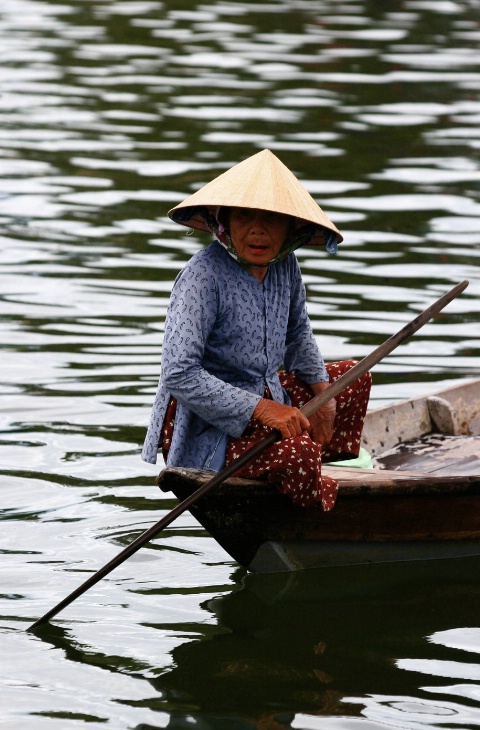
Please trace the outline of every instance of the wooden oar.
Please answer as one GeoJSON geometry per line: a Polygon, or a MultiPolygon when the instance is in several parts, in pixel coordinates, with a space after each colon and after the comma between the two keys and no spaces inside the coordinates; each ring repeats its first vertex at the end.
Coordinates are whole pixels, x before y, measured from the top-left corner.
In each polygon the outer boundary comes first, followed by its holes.
{"type": "MultiPolygon", "coordinates": [[[[201,498],[205,494],[219,485],[275,443],[280,435],[278,431],[272,431],[268,436],[255,444],[248,450],[183,501],[154,525],[143,533],[113,559],[99,570],[59,603],[29,627],[26,631],[31,631],[49,620],[132,555],[201,498]]],[[[335,397],[417,331],[456,297],[465,290],[469,282],[465,280],[458,284],[371,353],[359,362],[301,408],[302,412],[308,417],[331,399],[335,397]]]]}

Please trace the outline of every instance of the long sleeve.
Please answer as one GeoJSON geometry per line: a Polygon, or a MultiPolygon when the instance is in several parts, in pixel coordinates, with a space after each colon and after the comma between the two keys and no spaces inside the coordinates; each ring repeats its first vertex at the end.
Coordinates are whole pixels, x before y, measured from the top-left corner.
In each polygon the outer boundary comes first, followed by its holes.
{"type": "Polygon", "coordinates": [[[169,393],[198,416],[222,431],[238,438],[244,430],[261,396],[229,383],[213,374],[205,362],[207,342],[213,337],[216,323],[221,316],[217,284],[214,274],[206,265],[198,264],[194,267],[188,265],[176,280],[173,290],[166,323],[162,365],[162,382],[169,393]]]}

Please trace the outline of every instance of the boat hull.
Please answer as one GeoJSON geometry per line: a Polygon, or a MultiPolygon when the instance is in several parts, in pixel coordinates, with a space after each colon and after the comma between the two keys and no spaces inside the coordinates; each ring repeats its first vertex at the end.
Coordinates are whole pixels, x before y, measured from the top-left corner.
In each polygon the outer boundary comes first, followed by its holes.
{"type": "MultiPolygon", "coordinates": [[[[265,482],[231,479],[205,495],[189,509],[192,514],[237,563],[252,572],[264,573],[333,566],[480,556],[480,482],[475,478],[429,478],[428,482],[416,475],[397,473],[393,479],[389,475],[380,477],[372,469],[370,482],[362,469],[362,484],[355,485],[354,475],[341,483],[336,506],[331,512],[324,512],[320,506],[307,509],[293,506],[289,498],[265,482]]],[[[164,470],[158,479],[163,491],[172,491],[182,502],[211,478],[212,473],[177,468],[164,470]]]]}

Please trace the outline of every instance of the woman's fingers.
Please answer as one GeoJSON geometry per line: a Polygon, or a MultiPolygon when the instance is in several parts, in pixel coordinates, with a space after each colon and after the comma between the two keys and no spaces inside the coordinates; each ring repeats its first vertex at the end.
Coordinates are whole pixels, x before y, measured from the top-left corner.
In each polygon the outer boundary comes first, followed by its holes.
{"type": "MultiPolygon", "coordinates": [[[[281,431],[282,434],[285,438],[298,436],[304,431],[309,429],[310,425],[308,420],[298,410],[298,413],[291,413],[286,415],[286,420],[279,419],[276,428],[281,431]]],[[[291,409],[294,411],[298,409],[291,409]]]]}
{"type": "Polygon", "coordinates": [[[311,415],[310,421],[298,408],[278,403],[268,399],[262,399],[258,404],[253,415],[262,424],[280,431],[283,438],[290,438],[300,435],[303,431],[308,431],[315,442],[323,446],[327,446],[333,435],[336,406],[334,399],[311,415]]]}
{"type": "Polygon", "coordinates": [[[263,399],[258,403],[253,415],[258,420],[264,425],[279,430],[284,438],[291,438],[299,435],[304,431],[310,429],[310,422],[299,409],[272,401],[273,400],[263,399]]]}
{"type": "Polygon", "coordinates": [[[334,429],[334,422],[336,410],[335,401],[332,400],[313,414],[310,419],[311,423],[311,436],[313,440],[323,446],[326,446],[332,438],[334,429]]]}

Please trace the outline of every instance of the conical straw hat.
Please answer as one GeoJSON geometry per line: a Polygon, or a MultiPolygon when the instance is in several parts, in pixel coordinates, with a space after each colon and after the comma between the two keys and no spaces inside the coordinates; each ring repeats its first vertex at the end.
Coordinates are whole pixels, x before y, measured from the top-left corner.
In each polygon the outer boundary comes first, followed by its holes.
{"type": "MultiPolygon", "coordinates": [[[[335,232],[339,244],[343,238],[336,227],[296,177],[270,150],[263,150],[233,167],[210,182],[167,213],[172,220],[188,227],[206,231],[210,230],[201,214],[200,207],[207,207],[214,216],[218,206],[255,208],[282,213],[298,219],[298,224],[302,226],[304,222],[313,223],[335,232]]],[[[310,246],[324,243],[324,236],[321,230],[310,239],[310,246]]]]}

